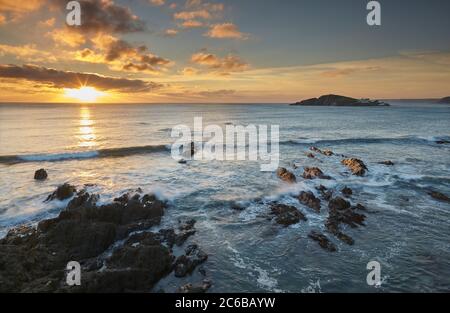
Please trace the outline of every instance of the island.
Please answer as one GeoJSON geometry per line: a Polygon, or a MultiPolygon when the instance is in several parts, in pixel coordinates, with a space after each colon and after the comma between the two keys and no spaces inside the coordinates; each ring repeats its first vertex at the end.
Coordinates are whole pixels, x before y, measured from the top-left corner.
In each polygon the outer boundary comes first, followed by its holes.
{"type": "Polygon", "coordinates": [[[390,106],[389,104],[378,100],[362,99],[357,99],[349,97],[337,95],[329,94],[331,95],[324,95],[319,98],[315,98],[304,100],[290,105],[294,106],[348,106],[355,107],[390,106]]]}
{"type": "Polygon", "coordinates": [[[438,103],[443,104],[450,104],[450,95],[449,97],[445,97],[439,100],[438,99],[438,103]]]}

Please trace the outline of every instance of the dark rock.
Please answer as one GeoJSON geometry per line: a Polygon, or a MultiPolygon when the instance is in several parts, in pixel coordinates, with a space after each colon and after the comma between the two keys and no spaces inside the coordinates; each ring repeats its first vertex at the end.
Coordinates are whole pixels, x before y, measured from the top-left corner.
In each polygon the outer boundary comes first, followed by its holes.
{"type": "MultiPolygon", "coordinates": [[[[82,190],[77,195],[60,214],[57,218],[41,221],[36,229],[32,227],[21,227],[10,231],[5,238],[0,240],[0,292],[105,292],[150,291],[154,284],[172,270],[174,258],[168,248],[161,242],[159,234],[139,233],[130,237],[123,245],[113,249],[112,255],[104,253],[116,242],[125,238],[132,232],[142,231],[159,224],[165,208],[165,203],[148,196],[149,202],[134,196],[125,203],[117,202],[100,206],[96,204],[98,197],[82,190]],[[65,275],[64,270],[68,262],[74,260],[79,261],[83,268],[82,286],[69,288],[65,283],[65,275]],[[100,271],[102,264],[107,264],[106,268],[100,271]]],[[[66,187],[74,192],[74,188],[66,187]]],[[[59,196],[55,191],[55,197],[59,196]]]]}
{"type": "Polygon", "coordinates": [[[360,160],[355,158],[350,158],[352,159],[343,159],[341,163],[346,166],[350,169],[353,175],[360,176],[364,176],[367,170],[368,170],[366,166],[363,161],[360,160]]]}
{"type": "Polygon", "coordinates": [[[48,175],[45,169],[40,169],[36,171],[34,175],[34,179],[37,180],[43,180],[47,179],[48,175]]]}
{"type": "Polygon", "coordinates": [[[446,195],[442,193],[435,191],[431,191],[427,193],[433,198],[440,201],[450,203],[450,198],[446,195]]]}
{"type": "Polygon", "coordinates": [[[178,293],[193,294],[205,293],[207,291],[211,288],[212,284],[210,280],[205,279],[202,283],[196,284],[192,284],[190,283],[183,286],[178,289],[178,293]]]}
{"type": "Polygon", "coordinates": [[[446,140],[439,140],[435,142],[437,143],[436,144],[442,145],[445,144],[450,144],[450,141],[446,140]]]}
{"type": "Polygon", "coordinates": [[[351,207],[351,204],[347,201],[342,198],[338,197],[333,199],[329,202],[329,209],[332,210],[336,210],[340,211],[345,210],[351,207]]]}
{"type": "Polygon", "coordinates": [[[303,192],[305,191],[301,192],[299,196],[298,195],[298,200],[303,204],[313,209],[318,213],[320,212],[321,204],[321,203],[320,199],[316,198],[314,194],[311,192],[303,192]]]}
{"type": "Polygon", "coordinates": [[[314,179],[318,178],[323,179],[330,179],[332,178],[328,176],[323,173],[319,168],[315,167],[309,168],[311,167],[306,167],[303,174],[303,178],[308,179],[314,179]]]}
{"type": "Polygon", "coordinates": [[[450,104],[450,95],[449,97],[445,97],[437,101],[437,103],[444,104],[450,104]]]}
{"type": "Polygon", "coordinates": [[[334,244],[324,235],[316,231],[312,231],[308,236],[310,238],[315,241],[324,249],[330,252],[334,252],[337,250],[334,244]]]}
{"type": "Polygon", "coordinates": [[[279,168],[277,171],[277,176],[282,180],[288,183],[296,183],[296,178],[294,174],[290,172],[285,168],[279,168]]]}
{"type": "Polygon", "coordinates": [[[61,201],[69,198],[73,196],[76,192],[76,188],[73,186],[67,183],[65,183],[57,188],[51,195],[49,195],[45,201],[51,201],[56,199],[61,201]]]}
{"type": "Polygon", "coordinates": [[[320,193],[325,200],[328,201],[332,199],[333,195],[333,191],[327,189],[325,186],[321,185],[315,188],[320,192],[320,193]]]}
{"type": "Polygon", "coordinates": [[[309,158],[314,159],[315,157],[316,156],[312,153],[308,153],[305,155],[309,158]]]}
{"type": "Polygon", "coordinates": [[[237,211],[243,211],[247,208],[242,204],[238,202],[234,201],[231,204],[231,209],[237,211]]]}
{"type": "Polygon", "coordinates": [[[192,273],[197,266],[205,262],[208,258],[207,254],[202,251],[197,245],[189,245],[185,250],[185,255],[178,257],[175,263],[174,270],[176,277],[184,277],[192,273]]]}
{"type": "Polygon", "coordinates": [[[385,161],[379,162],[379,164],[389,166],[393,166],[395,165],[392,161],[388,160],[389,161],[385,161]]]}
{"type": "Polygon", "coordinates": [[[334,152],[330,150],[326,149],[327,150],[322,150],[316,147],[311,147],[310,150],[324,155],[327,156],[333,156],[334,154],[334,152]]]}
{"type": "Polygon", "coordinates": [[[341,192],[342,192],[342,193],[345,197],[349,197],[353,194],[353,190],[352,189],[348,187],[344,187],[341,192]]]}
{"type": "Polygon", "coordinates": [[[180,164],[187,164],[187,161],[183,159],[177,162],[180,164]]]}
{"type": "Polygon", "coordinates": [[[358,107],[373,106],[389,106],[389,104],[376,100],[362,99],[360,100],[353,98],[338,95],[334,95],[325,95],[318,98],[314,98],[295,103],[290,105],[297,106],[337,106],[341,107],[346,106],[358,107]]]}
{"type": "Polygon", "coordinates": [[[271,207],[271,213],[276,216],[275,221],[279,224],[287,227],[291,225],[296,224],[301,220],[305,221],[307,220],[305,216],[295,207],[282,204],[273,204],[271,207]]]}

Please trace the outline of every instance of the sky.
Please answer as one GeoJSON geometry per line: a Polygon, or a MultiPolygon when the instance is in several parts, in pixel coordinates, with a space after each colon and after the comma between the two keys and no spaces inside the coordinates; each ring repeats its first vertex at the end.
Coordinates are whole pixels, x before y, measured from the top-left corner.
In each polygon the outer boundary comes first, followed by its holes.
{"type": "Polygon", "coordinates": [[[450,0],[381,0],[381,26],[369,26],[366,21],[368,0],[97,0],[81,0],[81,26],[69,26],[66,22],[66,0],[0,0],[0,102],[72,102],[76,101],[162,103],[288,103],[332,93],[361,98],[388,99],[403,98],[440,98],[450,95],[450,0]]]}

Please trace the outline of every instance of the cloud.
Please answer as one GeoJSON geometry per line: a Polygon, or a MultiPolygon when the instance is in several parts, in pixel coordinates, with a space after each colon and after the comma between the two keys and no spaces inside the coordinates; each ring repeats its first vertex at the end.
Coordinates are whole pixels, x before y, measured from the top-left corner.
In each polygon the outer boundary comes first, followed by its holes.
{"type": "Polygon", "coordinates": [[[84,85],[96,88],[103,91],[114,91],[127,93],[138,92],[148,92],[162,87],[162,85],[138,79],[117,78],[88,73],[81,73],[68,71],[64,71],[33,65],[25,65],[21,66],[13,65],[0,65],[0,78],[15,79],[21,79],[40,84],[43,86],[59,89],[66,88],[79,88],[84,85]]]}
{"type": "Polygon", "coordinates": [[[164,70],[166,67],[171,66],[173,62],[167,59],[158,56],[150,52],[145,45],[135,47],[126,41],[114,37],[109,35],[99,35],[91,40],[94,44],[95,50],[87,48],[77,52],[76,59],[80,61],[84,61],[94,63],[105,63],[115,70],[121,70],[128,71],[157,73],[164,70]]]}
{"type": "Polygon", "coordinates": [[[43,50],[37,49],[35,45],[29,44],[21,46],[17,46],[7,45],[0,44],[0,56],[7,55],[12,55],[17,59],[24,60],[28,62],[55,62],[56,58],[54,54],[43,50]]]}
{"type": "Polygon", "coordinates": [[[221,39],[235,39],[244,40],[248,39],[248,34],[246,34],[242,33],[236,25],[232,23],[224,23],[220,24],[215,24],[211,26],[209,31],[203,35],[207,37],[221,39]]]}
{"type": "Polygon", "coordinates": [[[206,10],[199,10],[197,11],[186,11],[178,12],[174,14],[174,18],[180,20],[191,20],[199,18],[206,19],[211,19],[212,17],[210,13],[206,10]]]}
{"type": "Polygon", "coordinates": [[[204,23],[200,21],[196,20],[187,20],[180,24],[180,27],[187,29],[193,28],[197,28],[204,27],[204,23]]]}
{"type": "Polygon", "coordinates": [[[55,18],[52,18],[48,19],[44,21],[39,22],[39,25],[43,27],[53,27],[55,24],[56,20],[55,18]]]}
{"type": "Polygon", "coordinates": [[[180,32],[176,29],[167,29],[164,31],[164,35],[169,37],[173,37],[177,35],[180,32]]]}
{"type": "Polygon", "coordinates": [[[222,74],[227,74],[233,72],[241,72],[246,70],[249,68],[249,64],[244,61],[238,56],[230,54],[222,58],[221,58],[214,54],[209,53],[205,51],[201,51],[192,55],[191,60],[192,63],[207,67],[209,69],[222,74]]]}
{"type": "Polygon", "coordinates": [[[149,0],[150,4],[151,4],[155,6],[163,6],[165,4],[165,0],[149,0]]]}
{"type": "MultiPolygon", "coordinates": [[[[126,33],[137,32],[145,30],[144,22],[134,15],[130,9],[116,4],[111,0],[79,0],[81,7],[82,15],[81,22],[81,26],[76,28],[83,32],[89,32],[126,33]]],[[[53,5],[66,13],[67,0],[50,0],[53,5]]]]}
{"type": "Polygon", "coordinates": [[[84,44],[86,41],[84,35],[76,31],[75,31],[71,28],[65,27],[67,28],[56,29],[52,31],[47,33],[46,36],[51,37],[56,44],[59,45],[67,46],[73,48],[77,47],[84,44]]]}
{"type": "Polygon", "coordinates": [[[333,78],[338,77],[347,76],[351,75],[355,73],[362,72],[375,71],[379,70],[379,67],[349,67],[345,68],[339,68],[327,70],[321,73],[322,77],[333,78]]]}
{"type": "Polygon", "coordinates": [[[6,22],[6,17],[4,15],[0,14],[0,25],[7,23],[6,22]]]}

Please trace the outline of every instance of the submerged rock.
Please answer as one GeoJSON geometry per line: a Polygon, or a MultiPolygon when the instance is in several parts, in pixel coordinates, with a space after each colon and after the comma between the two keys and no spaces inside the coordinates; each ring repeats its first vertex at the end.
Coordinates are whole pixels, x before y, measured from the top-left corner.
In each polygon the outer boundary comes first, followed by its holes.
{"type": "Polygon", "coordinates": [[[34,175],[34,179],[37,180],[44,180],[48,178],[48,175],[45,169],[40,169],[36,171],[34,175]]]}
{"type": "Polygon", "coordinates": [[[279,168],[277,171],[277,176],[282,180],[288,183],[296,183],[296,177],[293,173],[289,172],[286,168],[279,168]]]}
{"type": "Polygon", "coordinates": [[[330,150],[326,149],[327,150],[322,150],[316,147],[311,147],[310,150],[324,155],[327,156],[333,156],[334,154],[334,152],[330,150]]]}
{"type": "Polygon", "coordinates": [[[72,197],[76,192],[76,188],[73,186],[67,183],[65,183],[57,188],[52,194],[47,197],[46,202],[51,201],[56,199],[61,201],[72,197]]]}
{"type": "Polygon", "coordinates": [[[303,204],[311,208],[317,212],[318,213],[320,213],[321,203],[320,199],[319,199],[311,192],[303,192],[305,191],[301,192],[299,196],[298,195],[298,200],[303,204]]]}
{"type": "Polygon", "coordinates": [[[304,169],[303,178],[306,179],[317,179],[315,178],[324,179],[331,179],[331,177],[326,175],[322,172],[320,168],[314,167],[307,167],[304,169]]]}
{"type": "Polygon", "coordinates": [[[350,158],[352,159],[343,159],[341,163],[346,166],[350,169],[353,175],[360,176],[364,176],[367,170],[368,170],[366,166],[363,161],[360,160],[355,158],[350,158]]]}
{"type": "Polygon", "coordinates": [[[305,216],[295,207],[282,204],[275,204],[271,206],[271,213],[276,216],[275,221],[279,224],[287,227],[288,226],[299,223],[301,219],[302,220],[305,221],[307,220],[305,216]]]}
{"type": "Polygon", "coordinates": [[[353,194],[353,190],[350,188],[346,186],[346,187],[343,188],[341,192],[342,192],[342,193],[345,197],[349,197],[353,194]]]}
{"type": "Polygon", "coordinates": [[[435,191],[431,191],[427,193],[433,198],[440,201],[450,203],[450,197],[442,193],[435,191]]]}
{"type": "Polygon", "coordinates": [[[212,285],[211,281],[207,279],[204,279],[202,283],[192,284],[190,283],[180,287],[177,292],[180,293],[190,294],[194,293],[204,293],[210,289],[212,285]]]}
{"type": "Polygon", "coordinates": [[[379,162],[379,164],[389,166],[393,166],[395,165],[392,161],[388,160],[386,161],[379,162]]]}
{"type": "Polygon", "coordinates": [[[324,235],[316,231],[312,231],[308,236],[310,238],[315,241],[324,249],[330,252],[334,252],[337,251],[336,246],[324,235]]]}

